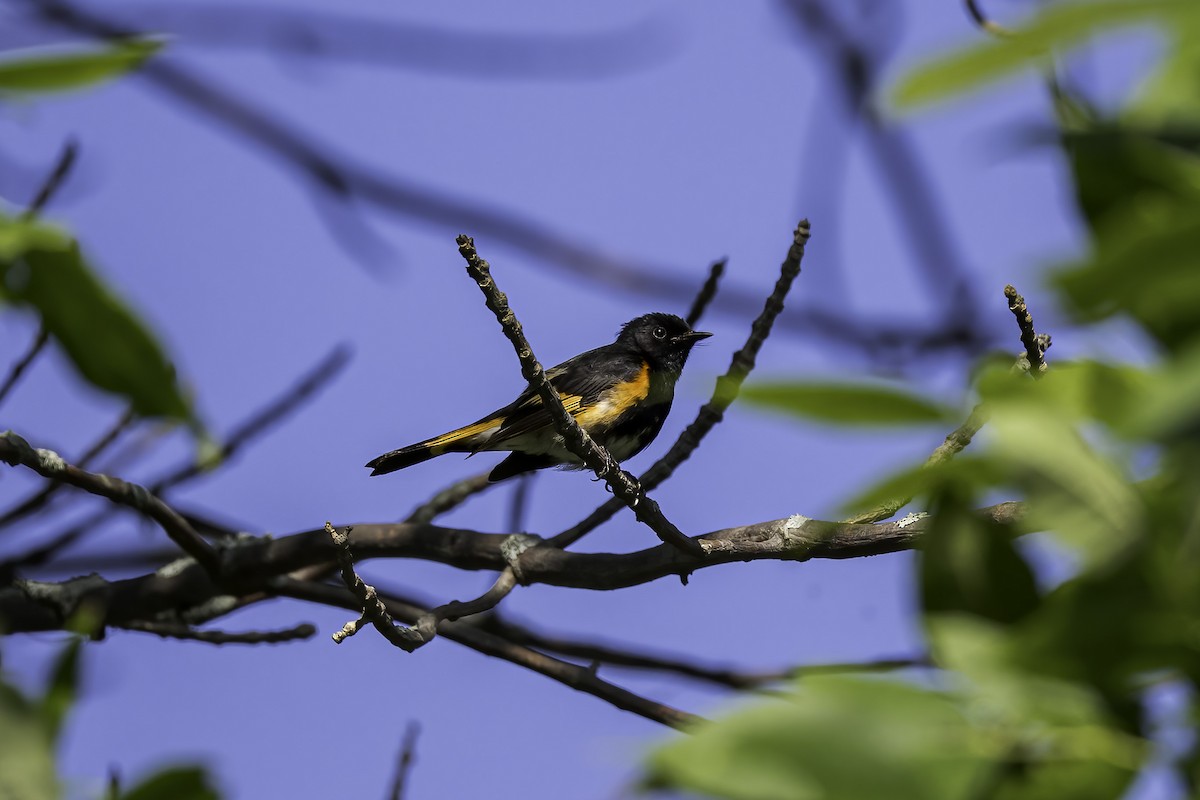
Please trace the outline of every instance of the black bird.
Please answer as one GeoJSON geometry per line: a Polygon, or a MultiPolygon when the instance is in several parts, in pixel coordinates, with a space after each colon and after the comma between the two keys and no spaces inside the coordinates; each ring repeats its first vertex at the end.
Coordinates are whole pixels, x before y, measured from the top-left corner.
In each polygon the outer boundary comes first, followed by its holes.
{"type": "MultiPolygon", "coordinates": [[[[685,320],[672,314],[651,313],[625,323],[613,343],[582,353],[547,371],[547,375],[569,414],[594,440],[606,447],[619,462],[641,452],[658,434],[671,407],[676,383],[693,345],[712,334],[692,330],[685,320]]],[[[512,451],[489,473],[492,483],[516,475],[553,466],[582,467],[581,461],[566,449],[536,391],[530,386],[512,403],[468,425],[436,437],[383,454],[366,464],[374,476],[390,473],[450,452],[512,451]]]]}

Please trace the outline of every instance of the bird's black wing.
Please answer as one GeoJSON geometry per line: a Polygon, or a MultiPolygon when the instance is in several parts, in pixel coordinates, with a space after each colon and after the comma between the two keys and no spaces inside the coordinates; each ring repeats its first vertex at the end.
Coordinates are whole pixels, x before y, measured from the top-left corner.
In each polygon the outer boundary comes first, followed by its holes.
{"type": "MultiPolygon", "coordinates": [[[[550,381],[562,400],[565,409],[574,417],[592,405],[617,384],[634,379],[645,367],[641,358],[613,345],[607,345],[578,355],[547,371],[550,381]]],[[[551,416],[534,388],[529,387],[509,406],[501,410],[504,420],[500,430],[487,442],[491,445],[552,427],[551,416]]]]}

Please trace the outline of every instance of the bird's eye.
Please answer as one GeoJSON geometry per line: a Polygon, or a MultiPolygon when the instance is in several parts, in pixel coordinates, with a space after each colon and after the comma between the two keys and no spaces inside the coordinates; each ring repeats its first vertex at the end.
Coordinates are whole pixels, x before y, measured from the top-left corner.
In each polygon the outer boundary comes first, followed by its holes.
{"type": "Polygon", "coordinates": [[[661,326],[656,326],[652,331],[653,337],[657,339],[664,339],[666,336],[666,330],[661,326]]]}

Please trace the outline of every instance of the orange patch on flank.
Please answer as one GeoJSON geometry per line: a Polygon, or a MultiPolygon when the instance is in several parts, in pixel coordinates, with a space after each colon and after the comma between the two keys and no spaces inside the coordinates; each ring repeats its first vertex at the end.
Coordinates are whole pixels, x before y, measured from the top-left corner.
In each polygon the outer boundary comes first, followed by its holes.
{"type": "Polygon", "coordinates": [[[650,375],[649,364],[644,362],[640,371],[634,378],[626,382],[616,384],[595,403],[576,415],[577,422],[582,426],[587,427],[611,424],[629,407],[646,399],[650,391],[650,375]]]}

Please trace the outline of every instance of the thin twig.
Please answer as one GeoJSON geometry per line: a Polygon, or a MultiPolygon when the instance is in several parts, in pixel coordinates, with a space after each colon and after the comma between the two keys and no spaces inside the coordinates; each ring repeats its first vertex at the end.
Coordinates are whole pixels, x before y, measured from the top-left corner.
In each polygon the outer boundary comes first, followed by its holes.
{"type": "MultiPolygon", "coordinates": [[[[505,660],[543,675],[574,689],[594,696],[618,708],[677,729],[686,729],[702,721],[700,717],[648,699],[601,679],[595,672],[505,640],[466,623],[446,623],[441,633],[446,638],[484,654],[505,660]]],[[[272,582],[273,592],[278,595],[354,610],[361,608],[359,598],[343,587],[283,578],[272,582]]],[[[398,599],[379,595],[378,599],[392,618],[414,621],[428,611],[398,599]]]]}
{"type": "Polygon", "coordinates": [[[74,164],[78,154],[78,143],[72,138],[66,142],[60,152],[55,164],[29,205],[20,218],[24,221],[33,220],[49,203],[63,184],[74,164]]]}
{"type": "Polygon", "coordinates": [[[28,351],[14,364],[4,382],[0,387],[0,402],[2,402],[12,390],[25,372],[47,344],[49,336],[47,329],[42,325],[39,329],[28,351]]]}
{"type": "MultiPolygon", "coordinates": [[[[115,442],[120,435],[131,425],[136,417],[130,407],[122,415],[110,428],[79,457],[75,465],[82,469],[87,469],[98,456],[115,442]]],[[[45,506],[53,496],[62,488],[64,484],[55,482],[48,485],[0,516],[0,529],[18,520],[23,518],[45,506]]]]}
{"type": "Polygon", "coordinates": [[[647,671],[671,673],[713,684],[740,690],[759,688],[809,674],[830,674],[852,672],[883,672],[928,665],[928,659],[907,658],[881,659],[871,661],[805,665],[766,671],[749,671],[706,666],[682,657],[640,652],[625,646],[616,646],[545,635],[491,614],[479,623],[480,627],[516,643],[563,656],[614,666],[647,671]]]}
{"type": "Polygon", "coordinates": [[[143,621],[132,621],[116,626],[126,630],[149,633],[165,638],[193,641],[217,645],[236,644],[273,644],[308,639],[315,635],[317,627],[306,622],[289,628],[270,631],[229,632],[215,630],[200,630],[184,624],[143,621]]]}
{"type": "MultiPolygon", "coordinates": [[[[349,363],[350,349],[343,345],[335,348],[279,395],[233,428],[220,448],[219,459],[226,461],[251,442],[292,413],[330,382],[349,363]]],[[[94,530],[115,513],[115,509],[106,508],[50,538],[48,543],[7,561],[0,568],[7,568],[11,574],[13,568],[42,564],[59,550],[94,530]]],[[[151,494],[159,495],[205,473],[205,468],[192,460],[160,476],[147,485],[151,494]]]]}
{"type": "MultiPolygon", "coordinates": [[[[1019,358],[1013,368],[1030,372],[1038,378],[1047,368],[1044,359],[1044,353],[1051,343],[1050,334],[1037,334],[1024,300],[1009,284],[1005,289],[1010,311],[1014,313],[1021,331],[1022,343],[1026,345],[1026,353],[1019,358]]],[[[988,419],[988,411],[984,404],[976,404],[963,424],[947,435],[944,441],[931,454],[923,466],[932,467],[947,461],[967,447],[988,419]]],[[[891,499],[872,510],[846,518],[845,522],[851,524],[873,523],[890,517],[913,500],[912,496],[891,499]]]]}
{"type": "Polygon", "coordinates": [[[361,615],[359,619],[349,622],[339,631],[332,636],[334,642],[339,644],[359,631],[364,624],[369,622],[393,645],[409,652],[421,644],[409,629],[396,624],[379,598],[373,587],[363,582],[354,569],[354,562],[349,539],[350,528],[339,532],[330,522],[326,522],[325,528],[336,548],[338,564],[344,584],[360,602],[361,615]]]}
{"type": "MultiPolygon", "coordinates": [[[[318,391],[326,387],[349,362],[351,355],[351,347],[340,343],[307,372],[294,384],[272,401],[235,427],[221,444],[218,457],[222,461],[230,459],[246,445],[308,401],[318,391]]],[[[150,485],[151,492],[162,493],[206,472],[211,468],[194,460],[159,478],[150,485]]]]}
{"type": "Polygon", "coordinates": [[[1044,358],[1044,354],[1051,344],[1051,339],[1048,334],[1038,335],[1035,329],[1032,318],[1024,299],[1012,285],[1006,285],[1004,292],[1008,301],[1009,309],[1014,315],[1020,329],[1020,338],[1024,347],[1030,373],[1036,378],[1040,378],[1047,368],[1044,358]]]}
{"type": "Polygon", "coordinates": [[[181,515],[144,487],[109,476],[80,469],[67,463],[57,454],[48,450],[33,449],[23,438],[10,431],[0,434],[0,459],[12,466],[24,466],[49,479],[63,482],[110,500],[114,503],[131,507],[158,523],[171,540],[213,575],[219,574],[220,559],[216,551],[191,526],[181,515]]]}
{"type": "MultiPolygon", "coordinates": [[[[986,422],[988,415],[983,404],[977,404],[972,410],[965,421],[957,428],[946,436],[944,440],[929,456],[923,466],[927,468],[935,466],[949,460],[968,446],[974,437],[986,422]]],[[[912,495],[889,500],[869,511],[848,517],[843,521],[849,524],[860,524],[875,523],[889,518],[913,500],[912,495]]]]}
{"type": "Polygon", "coordinates": [[[973,20],[981,29],[994,36],[1005,38],[1013,36],[1013,32],[988,17],[983,11],[979,4],[978,0],[965,0],[966,10],[973,20]]]}
{"type": "Polygon", "coordinates": [[[690,328],[695,328],[717,293],[719,285],[727,264],[727,259],[723,258],[713,263],[710,267],[709,274],[701,289],[694,299],[685,318],[690,328]]]}
{"type": "MultiPolygon", "coordinates": [[[[44,564],[88,533],[95,529],[89,520],[72,526],[24,552],[10,557],[0,562],[0,585],[8,584],[19,571],[44,564]]],[[[160,559],[155,563],[161,563],[160,559]]]]}
{"type": "Polygon", "coordinates": [[[524,529],[529,496],[535,474],[527,473],[517,477],[510,499],[508,518],[506,528],[513,533],[521,533],[524,529]]]}
{"type": "Polygon", "coordinates": [[[425,524],[431,522],[439,516],[457,507],[471,497],[497,485],[489,481],[490,470],[460,480],[441,490],[416,508],[404,519],[404,523],[417,524],[425,524]]]}
{"type": "MultiPolygon", "coordinates": [[[[763,308],[753,323],[747,341],[734,355],[727,371],[717,382],[711,399],[700,410],[695,419],[681,434],[665,455],[638,478],[645,489],[651,490],[662,484],[696,449],[710,430],[724,418],[724,413],[736,398],[743,383],[755,366],[757,355],[770,333],[776,319],[784,307],[784,300],[800,271],[806,244],[811,234],[809,222],[804,218],[797,226],[791,246],[781,268],[779,277],[763,308]]],[[[582,521],[547,540],[547,546],[565,548],[613,516],[622,505],[614,498],[598,508],[582,521]]]]}
{"type": "Polygon", "coordinates": [[[620,465],[604,447],[593,441],[564,408],[561,399],[545,374],[506,299],[491,276],[488,263],[478,255],[472,238],[464,234],[457,237],[460,252],[466,261],[468,272],[484,294],[487,306],[495,315],[520,360],[523,377],[536,391],[550,417],[555,430],[563,439],[564,446],[606,483],[616,497],[632,510],[639,521],[651,528],[661,540],[695,556],[703,556],[697,544],[686,536],[666,518],[655,501],[645,494],[633,476],[623,470],[620,465]]]}
{"type": "Polygon", "coordinates": [[[410,719],[406,726],[396,770],[389,795],[390,800],[403,800],[407,779],[415,759],[416,745],[420,730],[420,724],[410,719]]]}

